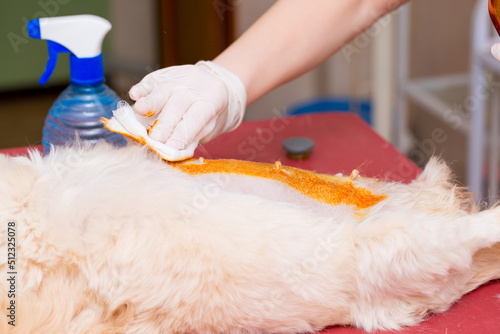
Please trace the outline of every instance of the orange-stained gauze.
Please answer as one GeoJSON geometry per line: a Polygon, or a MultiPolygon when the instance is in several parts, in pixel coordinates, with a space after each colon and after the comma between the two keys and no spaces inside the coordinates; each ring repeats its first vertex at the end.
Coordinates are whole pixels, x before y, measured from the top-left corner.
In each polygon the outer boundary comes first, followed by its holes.
{"type": "Polygon", "coordinates": [[[282,167],[281,163],[269,164],[228,159],[214,160],[202,160],[193,159],[182,162],[170,163],[173,167],[185,173],[192,175],[215,173],[221,173],[252,176],[266,178],[281,182],[309,197],[323,203],[334,205],[346,204],[354,206],[358,209],[366,209],[378,203],[388,197],[384,194],[373,194],[368,190],[364,188],[356,186],[352,181],[339,177],[321,174],[290,167],[282,167]]]}

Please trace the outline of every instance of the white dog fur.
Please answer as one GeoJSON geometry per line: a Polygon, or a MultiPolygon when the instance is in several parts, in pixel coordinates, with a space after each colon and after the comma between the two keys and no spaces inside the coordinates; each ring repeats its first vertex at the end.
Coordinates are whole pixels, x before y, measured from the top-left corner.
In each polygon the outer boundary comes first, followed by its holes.
{"type": "Polygon", "coordinates": [[[465,209],[463,193],[451,184],[448,167],[432,159],[424,172],[410,184],[389,183],[363,178],[356,179],[356,184],[377,193],[387,194],[388,198],[362,214],[349,205],[331,206],[318,203],[275,181],[244,176],[212,175],[190,176],[172,168],[146,149],[134,146],[120,149],[99,145],[93,149],[59,148],[44,158],[33,152],[29,158],[0,156],[0,271],[7,273],[7,222],[16,222],[16,327],[9,326],[5,311],[9,304],[7,280],[0,281],[0,332],[14,333],[296,333],[320,330],[328,325],[349,324],[369,330],[397,328],[418,323],[430,312],[442,312],[466,293],[487,281],[500,277],[500,210],[494,209],[472,214],[465,209]]]}

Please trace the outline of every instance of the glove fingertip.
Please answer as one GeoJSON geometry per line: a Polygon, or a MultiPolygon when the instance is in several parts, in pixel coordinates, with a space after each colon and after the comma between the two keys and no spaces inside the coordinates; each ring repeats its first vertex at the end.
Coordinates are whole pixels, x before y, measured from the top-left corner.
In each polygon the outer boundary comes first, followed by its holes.
{"type": "Polygon", "coordinates": [[[494,44],[491,48],[491,52],[494,57],[499,61],[500,61],[500,43],[496,43],[498,44],[494,44]]]}
{"type": "Polygon", "coordinates": [[[140,115],[149,117],[155,114],[157,112],[156,111],[146,99],[139,99],[134,105],[133,107],[136,113],[140,114],[140,115]]]}
{"type": "Polygon", "coordinates": [[[165,142],[165,139],[163,137],[163,133],[157,126],[151,128],[148,134],[149,137],[153,140],[163,143],[165,142]]]}
{"type": "Polygon", "coordinates": [[[130,89],[128,95],[129,93],[130,98],[136,101],[141,98],[148,94],[146,88],[139,84],[137,84],[130,89]]]}

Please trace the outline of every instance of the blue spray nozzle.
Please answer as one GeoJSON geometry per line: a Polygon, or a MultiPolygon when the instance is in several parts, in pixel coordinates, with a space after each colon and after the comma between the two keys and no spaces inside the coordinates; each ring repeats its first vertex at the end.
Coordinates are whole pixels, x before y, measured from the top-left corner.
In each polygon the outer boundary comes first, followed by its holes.
{"type": "MultiPolygon", "coordinates": [[[[48,52],[49,57],[47,62],[46,67],[44,72],[39,80],[39,84],[43,85],[46,83],[52,74],[56,66],[59,53],[71,53],[71,51],[62,45],[50,40],[47,40],[48,52]]],[[[27,22],[28,35],[33,38],[37,39],[41,39],[40,19],[36,18],[27,22]]]]}
{"type": "Polygon", "coordinates": [[[41,39],[40,24],[38,17],[37,19],[32,20],[27,22],[27,25],[28,35],[33,38],[37,39],[41,39]]]}
{"type": "Polygon", "coordinates": [[[52,74],[57,64],[58,54],[63,53],[72,53],[67,48],[55,42],[49,40],[47,41],[49,58],[48,59],[45,70],[40,79],[39,78],[39,82],[42,86],[46,83],[52,74]]]}
{"type": "Polygon", "coordinates": [[[70,53],[70,58],[71,80],[74,84],[90,85],[99,83],[104,81],[104,74],[101,49],[104,38],[111,28],[111,24],[105,19],[92,15],[75,15],[69,16],[33,19],[27,23],[27,28],[29,36],[33,38],[47,40],[49,58],[46,65],[45,71],[39,81],[42,85],[47,82],[54,70],[60,53],[70,53]]]}

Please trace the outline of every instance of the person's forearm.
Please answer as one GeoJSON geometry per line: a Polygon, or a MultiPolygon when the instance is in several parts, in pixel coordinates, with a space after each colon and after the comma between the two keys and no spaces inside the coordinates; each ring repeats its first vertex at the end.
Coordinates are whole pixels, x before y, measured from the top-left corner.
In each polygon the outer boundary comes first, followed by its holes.
{"type": "Polygon", "coordinates": [[[212,61],[231,71],[241,79],[247,91],[247,106],[271,90],[303,74],[320,64],[386,13],[409,0],[280,0],[236,41],[212,61]]]}

